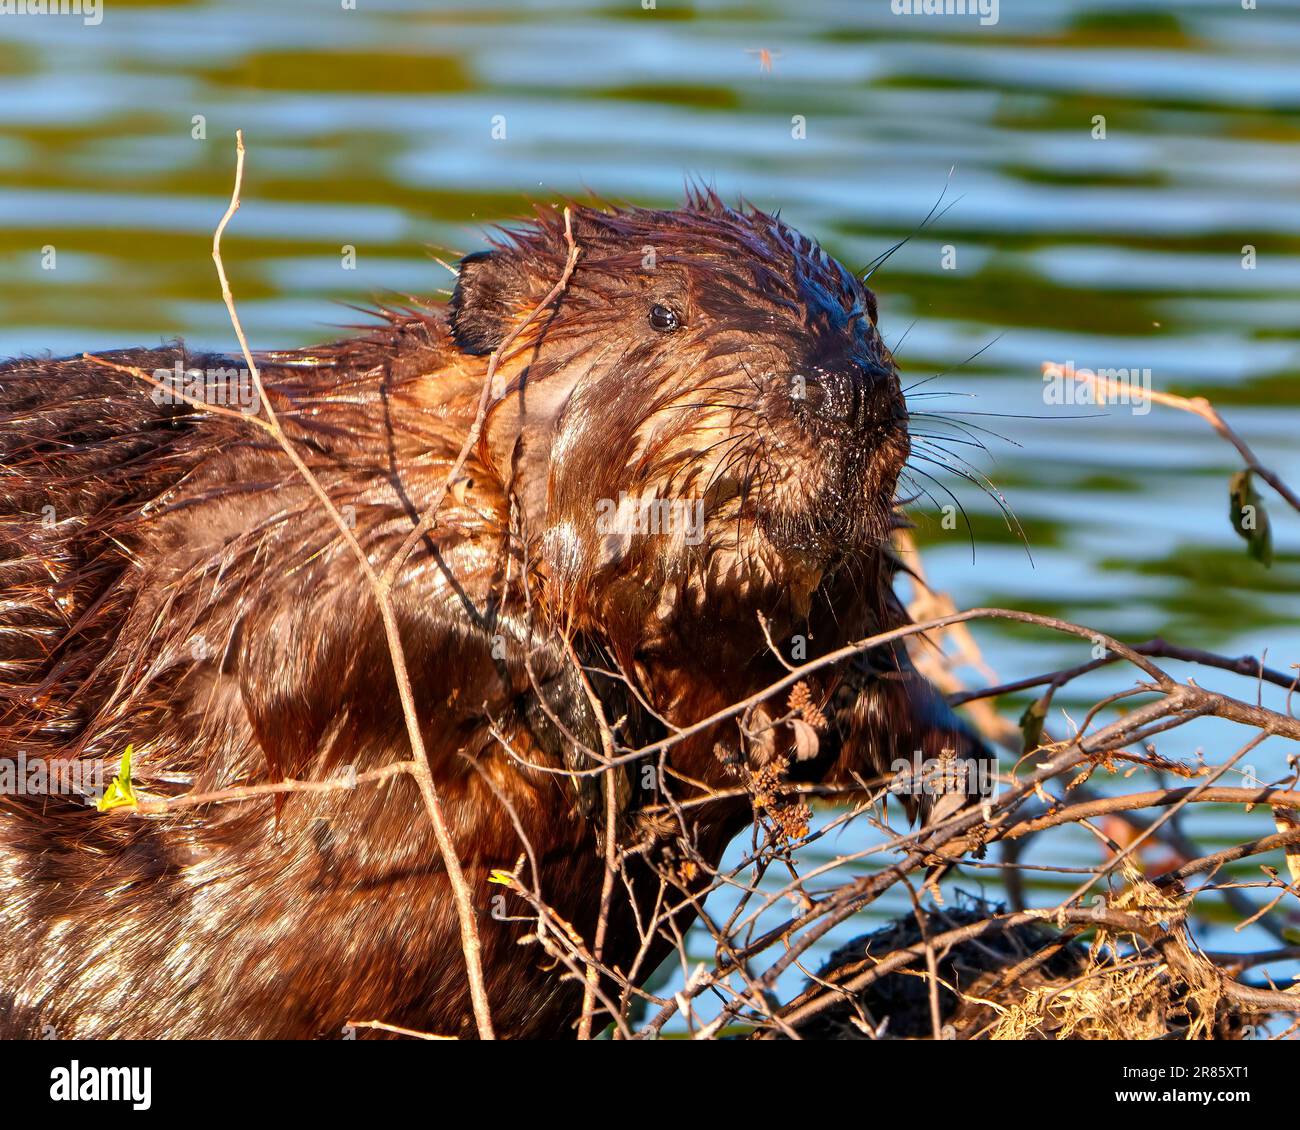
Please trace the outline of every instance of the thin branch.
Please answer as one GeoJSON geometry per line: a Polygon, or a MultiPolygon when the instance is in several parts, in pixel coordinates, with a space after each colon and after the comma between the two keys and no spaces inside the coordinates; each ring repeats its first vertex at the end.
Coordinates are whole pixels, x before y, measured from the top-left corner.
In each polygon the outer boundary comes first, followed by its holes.
{"type": "MultiPolygon", "coordinates": [[[[1263,465],[1248,444],[1230,427],[1210,401],[1202,397],[1189,398],[1156,390],[1147,390],[1143,393],[1154,402],[1189,412],[1202,418],[1224,439],[1236,449],[1249,469],[1270,485],[1294,509],[1300,513],[1300,497],[1273,471],[1263,465]]],[[[1059,379],[1069,374],[1082,383],[1091,385],[1105,393],[1132,396],[1132,389],[1112,379],[1088,372],[1077,372],[1058,363],[1046,361],[1041,364],[1044,377],[1059,379]]]]}

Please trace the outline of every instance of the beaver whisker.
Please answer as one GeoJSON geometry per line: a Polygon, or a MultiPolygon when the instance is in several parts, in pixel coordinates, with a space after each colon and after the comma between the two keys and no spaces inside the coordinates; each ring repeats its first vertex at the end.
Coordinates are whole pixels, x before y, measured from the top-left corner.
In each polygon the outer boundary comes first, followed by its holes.
{"type": "Polygon", "coordinates": [[[1005,336],[1005,332],[996,335],[988,342],[966,358],[950,367],[914,383],[906,387],[902,390],[905,397],[914,389],[932,381],[947,376],[973,361],[998,342],[1005,336]]]}
{"type": "Polygon", "coordinates": [[[889,347],[891,355],[896,359],[900,356],[902,348],[906,341],[912,330],[918,323],[919,319],[913,319],[913,321],[906,327],[896,343],[889,347]]]}
{"type": "Polygon", "coordinates": [[[742,514],[747,501],[751,483],[750,470],[754,455],[754,448],[745,447],[729,457],[719,480],[730,479],[735,485],[735,496],[738,500],[738,514],[742,514]],[[737,465],[741,465],[740,473],[731,475],[731,469],[737,465]]]}
{"type": "Polygon", "coordinates": [[[948,415],[931,413],[909,414],[909,419],[928,420],[934,423],[941,423],[959,430],[965,435],[974,439],[976,433],[981,433],[1017,447],[1023,446],[1020,443],[986,426],[965,421],[951,419],[948,415]]]}
{"type": "MultiPolygon", "coordinates": [[[[730,379],[731,372],[717,378],[716,382],[711,380],[701,384],[690,386],[690,392],[695,393],[714,392],[731,395],[744,396],[744,389],[738,389],[730,379]]],[[[672,394],[668,394],[667,398],[670,399],[672,394]]]]}
{"type": "Polygon", "coordinates": [[[742,515],[748,500],[752,482],[751,468],[757,449],[757,444],[761,443],[761,437],[755,433],[748,437],[756,441],[753,445],[743,447],[734,454],[728,454],[726,465],[722,469],[722,478],[731,478],[735,483],[738,502],[737,514],[742,515]],[[734,475],[729,472],[740,463],[740,472],[734,475]]]}
{"type": "Polygon", "coordinates": [[[983,411],[958,410],[954,409],[949,415],[980,416],[1009,419],[1042,420],[1047,419],[1052,420],[1078,418],[1097,418],[1105,415],[1103,413],[1085,413],[1071,414],[1049,413],[1018,413],[983,411]]]}
{"type": "Polygon", "coordinates": [[[911,477],[912,468],[907,468],[900,475],[900,480],[910,487],[910,492],[905,497],[901,497],[897,500],[897,504],[901,510],[910,511],[923,498],[927,499],[935,510],[941,510],[942,506],[929,489],[915,482],[911,477]]]}
{"type": "Polygon", "coordinates": [[[756,413],[757,409],[751,406],[742,404],[730,404],[719,402],[689,402],[691,403],[670,404],[655,410],[656,414],[669,411],[691,409],[714,408],[745,412],[756,413]]]}
{"type": "MultiPolygon", "coordinates": [[[[1027,535],[1010,505],[993,484],[984,476],[974,468],[968,470],[945,461],[914,452],[909,459],[915,458],[934,465],[971,483],[993,500],[1000,510],[1009,530],[1018,536],[1025,548],[1027,555],[1032,563],[1032,554],[1027,535]]],[[[960,458],[949,452],[952,458],[960,458]]]]}
{"type": "Polygon", "coordinates": [[[749,437],[752,431],[745,431],[738,435],[727,435],[715,441],[704,448],[690,453],[691,457],[697,461],[701,459],[716,448],[725,444],[738,442],[749,437]]]}
{"type": "Polygon", "coordinates": [[[745,403],[746,395],[742,389],[737,389],[733,383],[725,382],[707,382],[697,385],[692,385],[685,389],[665,389],[650,410],[657,411],[672,404],[681,395],[701,396],[707,394],[716,394],[720,396],[737,396],[737,404],[745,403]]]}
{"type": "Polygon", "coordinates": [[[951,442],[978,449],[986,454],[991,454],[987,445],[979,438],[966,438],[959,436],[921,432],[909,428],[909,435],[913,441],[922,440],[931,440],[937,445],[943,442],[951,442]]]}
{"type": "MultiPolygon", "coordinates": [[[[700,472],[700,462],[712,451],[725,444],[735,444],[746,438],[744,434],[740,436],[725,436],[702,449],[687,453],[679,465],[664,483],[664,494],[673,498],[677,476],[684,470],[697,476],[700,472]]],[[[712,485],[712,478],[701,493],[706,499],[712,485]]]]}
{"type": "MultiPolygon", "coordinates": [[[[929,442],[920,445],[921,449],[939,453],[944,457],[954,460],[957,464],[950,467],[954,472],[961,470],[975,478],[990,496],[1005,503],[1008,511],[1010,511],[1010,505],[987,476],[961,453],[953,452],[943,446],[943,442],[930,438],[929,442]]],[[[952,437],[943,437],[948,442],[962,442],[952,437]]]]}
{"type": "Polygon", "coordinates": [[[926,442],[914,444],[913,452],[927,452],[943,461],[952,461],[943,463],[954,473],[960,473],[975,480],[980,479],[992,488],[991,482],[971,462],[962,455],[949,449],[933,437],[928,437],[926,442]]]}
{"type": "Polygon", "coordinates": [[[955,199],[946,207],[936,215],[936,211],[942,202],[951,184],[952,169],[935,203],[925,217],[915,229],[855,273],[865,284],[886,261],[903,246],[923,230],[932,220],[937,221],[961,200],[960,196],[955,199]]]}
{"type": "MultiPolygon", "coordinates": [[[[751,541],[742,538],[742,521],[758,476],[761,472],[761,463],[760,469],[751,471],[755,462],[765,457],[766,442],[762,435],[757,434],[758,445],[749,452],[740,481],[739,504],[736,515],[736,532],[737,544],[742,547],[743,561],[747,570],[752,574],[754,570],[753,559],[754,545],[751,541]]],[[[756,513],[751,516],[751,521],[759,519],[760,515],[756,513]]]]}
{"type": "MultiPolygon", "coordinates": [[[[908,468],[903,472],[910,480],[912,475],[919,475],[930,481],[950,499],[961,515],[968,533],[972,556],[972,564],[976,559],[976,544],[973,525],[968,514],[959,498],[940,480],[930,473],[909,464],[908,468]]],[[[928,489],[919,487],[930,499],[934,503],[937,510],[943,509],[928,489]]]]}
{"type": "MultiPolygon", "coordinates": [[[[936,373],[916,381],[911,384],[902,387],[901,391],[905,398],[911,397],[913,390],[940,378],[944,374],[940,373],[936,373]]],[[[935,394],[938,395],[947,395],[945,394],[935,394]]]]}
{"type": "Polygon", "coordinates": [[[738,367],[749,382],[755,394],[762,396],[763,389],[759,379],[752,373],[749,364],[743,360],[738,361],[738,367]]]}
{"type": "Polygon", "coordinates": [[[738,451],[733,454],[732,449],[753,438],[753,432],[745,431],[735,437],[731,437],[731,446],[723,455],[718,457],[717,465],[705,487],[706,494],[713,489],[720,479],[724,477],[736,460],[741,457],[744,451],[738,451]]]}
{"type": "MultiPolygon", "coordinates": [[[[978,398],[978,394],[973,392],[957,392],[953,390],[942,390],[923,393],[919,393],[908,397],[908,399],[934,398],[945,397],[956,397],[973,399],[978,398]]],[[[926,378],[927,382],[935,377],[926,378]]],[[[905,394],[908,389],[903,389],[905,394]]]]}
{"type": "Polygon", "coordinates": [[[756,502],[759,492],[758,488],[766,484],[762,476],[768,466],[766,441],[761,432],[755,431],[753,435],[755,442],[744,454],[745,462],[740,478],[740,497],[743,504],[749,506],[752,500],[756,502]]]}

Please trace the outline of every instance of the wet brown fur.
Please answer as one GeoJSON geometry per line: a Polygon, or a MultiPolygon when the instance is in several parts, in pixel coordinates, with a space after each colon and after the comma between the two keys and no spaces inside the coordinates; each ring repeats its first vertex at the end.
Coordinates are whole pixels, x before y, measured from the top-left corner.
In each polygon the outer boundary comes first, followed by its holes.
{"type": "MultiPolygon", "coordinates": [[[[681,212],[577,209],[578,268],[560,301],[526,330],[502,366],[483,437],[431,533],[401,568],[394,597],[432,767],[478,907],[489,999],[500,1035],[568,1036],[581,996],[535,945],[519,945],[531,924],[492,916],[491,870],[514,869],[523,852],[516,818],[537,857],[545,899],[588,940],[593,936],[602,874],[599,784],[525,767],[589,767],[547,715],[594,747],[599,733],[562,646],[566,634],[587,664],[629,673],[653,715],[615,678],[592,677],[629,747],[705,716],[782,676],[757,620],[764,613],[778,642],[805,637],[809,658],[902,620],[884,543],[908,440],[896,373],[875,329],[874,298],[818,246],[771,217],[695,193],[681,212]],[[708,522],[698,545],[673,534],[610,537],[597,527],[595,502],[624,492],[703,501],[708,522]],[[646,318],[653,304],[672,306],[684,325],[662,334],[646,318]]],[[[132,743],[136,789],[152,796],[372,769],[410,755],[383,633],[359,567],[321,507],[270,438],[246,423],[155,400],[144,383],[83,360],[23,359],[0,365],[0,756],[100,759],[112,766],[132,743]]],[[[438,852],[413,782],[402,776],[380,786],[182,810],[163,816],[97,812],[78,795],[0,795],[0,1034],[111,1037],[337,1037],[350,1017],[450,1035],[473,1035],[455,914],[438,852]]],[[[265,355],[263,377],[290,436],[377,563],[386,563],[443,482],[473,418],[490,351],[560,277],[566,251],[559,214],[552,211],[463,264],[451,307],[385,312],[379,330],[316,349],[265,355]]],[[[795,767],[801,778],[840,782],[876,775],[896,757],[974,743],[893,649],[823,673],[811,683],[832,718],[817,757],[795,767]]],[[[636,768],[622,787],[619,837],[650,842],[630,866],[640,900],[657,890],[654,862],[693,855],[711,865],[752,814],[744,798],[694,808],[686,830],[646,815],[664,797],[636,768]]],[[[699,783],[733,790],[742,778],[714,748],[740,749],[733,723],[671,747],[671,790],[688,799],[699,783]]],[[[179,346],[105,355],[141,369],[240,368],[237,359],[190,354],[179,346]]],[[[626,971],[638,947],[632,913],[620,882],[606,959],[626,971]]],[[[784,730],[750,761],[782,756],[790,741],[784,730]]],[[[642,981],[666,951],[661,944],[636,973],[642,981]]],[[[507,895],[508,916],[526,916],[524,902],[507,895]]]]}

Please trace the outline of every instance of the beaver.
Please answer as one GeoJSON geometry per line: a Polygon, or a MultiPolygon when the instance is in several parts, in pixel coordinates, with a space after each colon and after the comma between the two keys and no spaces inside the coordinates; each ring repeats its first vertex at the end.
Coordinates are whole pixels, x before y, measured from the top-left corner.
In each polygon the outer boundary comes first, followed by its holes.
{"type": "MultiPolygon", "coordinates": [[[[568,1037],[581,1008],[582,985],[535,943],[537,908],[499,879],[529,858],[543,902],[590,949],[601,902],[606,834],[626,850],[609,909],[603,964],[634,984],[646,980],[696,912],[686,895],[706,884],[727,843],[755,818],[746,773],[848,789],[881,778],[897,757],[988,754],[894,644],[810,673],[800,694],[820,729],[801,745],[784,698],[663,745],[646,764],[624,759],[611,807],[592,759],[606,728],[621,751],[639,749],[762,691],[800,661],[905,622],[889,547],[899,476],[909,454],[908,415],[895,364],[878,331],[876,298],[851,271],[777,217],[699,189],[677,210],[573,205],[576,269],[550,305],[528,320],[563,274],[569,245],[560,211],[546,208],[460,261],[451,300],[380,309],[374,324],[324,347],[258,354],[266,394],[291,441],[377,567],[389,562],[446,483],[486,394],[481,432],[429,529],[397,570],[392,596],[430,766],[478,914],[485,987],[498,1036],[568,1037]],[[489,357],[522,324],[484,395],[489,357]]],[[[115,765],[129,745],[135,794],[156,798],[285,780],[325,782],[411,757],[378,605],[339,530],[271,435],[127,372],[206,374],[201,391],[239,403],[241,360],[173,345],[65,359],[18,359],[0,365],[0,744],[7,757],[115,765]]],[[[11,1037],[337,1038],[351,1018],[449,1036],[475,1034],[452,891],[415,781],[401,773],[378,783],[141,813],[126,806],[99,813],[77,789],[0,795],[0,1034],[11,1037]]]]}

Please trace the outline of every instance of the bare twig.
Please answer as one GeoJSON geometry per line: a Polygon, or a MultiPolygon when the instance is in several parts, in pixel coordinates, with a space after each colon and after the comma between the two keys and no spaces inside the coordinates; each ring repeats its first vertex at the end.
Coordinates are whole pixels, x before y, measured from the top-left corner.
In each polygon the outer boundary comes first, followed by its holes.
{"type": "MultiPolygon", "coordinates": [[[[1271,486],[1294,509],[1300,512],[1300,497],[1275,472],[1264,466],[1244,439],[1230,427],[1210,401],[1202,397],[1189,398],[1156,390],[1148,390],[1143,393],[1154,402],[1192,413],[1200,417],[1237,450],[1248,468],[1271,486]]],[[[1089,384],[1106,394],[1132,395],[1132,391],[1114,380],[1085,371],[1075,371],[1055,362],[1046,361],[1041,365],[1044,377],[1060,379],[1069,374],[1082,383],[1089,384]]]]}

